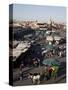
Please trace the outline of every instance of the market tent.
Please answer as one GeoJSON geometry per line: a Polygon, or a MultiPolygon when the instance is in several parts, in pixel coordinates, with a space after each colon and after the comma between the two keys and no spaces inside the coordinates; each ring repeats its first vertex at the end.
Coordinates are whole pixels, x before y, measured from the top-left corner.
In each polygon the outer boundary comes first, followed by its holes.
{"type": "Polygon", "coordinates": [[[46,41],[53,41],[53,37],[51,36],[47,36],[46,39],[46,41]]]}
{"type": "Polygon", "coordinates": [[[54,47],[51,43],[51,46],[49,43],[46,47],[47,50],[51,50],[55,48],[54,47]]]}
{"type": "Polygon", "coordinates": [[[57,59],[49,58],[48,59],[44,59],[42,63],[42,64],[50,66],[59,66],[60,64],[60,63],[57,59]]]}
{"type": "Polygon", "coordinates": [[[57,41],[58,41],[62,38],[59,36],[54,36],[54,40],[57,41]]]}

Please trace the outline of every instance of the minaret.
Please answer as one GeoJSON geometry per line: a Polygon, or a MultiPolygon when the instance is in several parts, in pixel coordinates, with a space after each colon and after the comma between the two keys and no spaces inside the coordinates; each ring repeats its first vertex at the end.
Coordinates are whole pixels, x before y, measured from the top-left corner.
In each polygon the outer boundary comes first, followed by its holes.
{"type": "Polygon", "coordinates": [[[48,23],[48,30],[52,30],[52,21],[51,16],[48,23]]]}
{"type": "Polygon", "coordinates": [[[51,31],[52,29],[52,20],[50,16],[50,24],[49,27],[51,31]]]}

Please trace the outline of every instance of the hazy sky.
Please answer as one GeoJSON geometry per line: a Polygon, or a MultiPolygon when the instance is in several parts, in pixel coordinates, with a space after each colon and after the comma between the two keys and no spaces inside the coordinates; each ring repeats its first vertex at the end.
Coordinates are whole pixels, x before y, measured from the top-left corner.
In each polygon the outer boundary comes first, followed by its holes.
{"type": "Polygon", "coordinates": [[[14,4],[13,7],[13,19],[19,20],[23,21],[21,20],[34,20],[43,21],[47,21],[51,18],[50,17],[54,20],[64,22],[66,22],[66,8],[64,7],[50,6],[44,6],[30,5],[16,4],[14,4]]]}

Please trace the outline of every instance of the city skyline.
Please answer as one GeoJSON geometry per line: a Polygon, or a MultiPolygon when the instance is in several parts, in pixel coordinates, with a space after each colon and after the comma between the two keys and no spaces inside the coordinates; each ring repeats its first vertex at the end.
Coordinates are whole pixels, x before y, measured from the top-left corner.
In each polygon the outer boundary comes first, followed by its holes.
{"type": "MultiPolygon", "coordinates": [[[[65,22],[66,24],[66,8],[65,7],[53,6],[48,6],[34,5],[28,5],[22,4],[24,5],[20,4],[14,4],[13,7],[13,20],[24,21],[36,21],[36,20],[40,22],[46,22],[50,20],[50,18],[55,21],[58,22],[65,22]]],[[[11,13],[11,9],[10,12],[11,13]]],[[[11,18],[11,14],[10,15],[11,18]]]]}

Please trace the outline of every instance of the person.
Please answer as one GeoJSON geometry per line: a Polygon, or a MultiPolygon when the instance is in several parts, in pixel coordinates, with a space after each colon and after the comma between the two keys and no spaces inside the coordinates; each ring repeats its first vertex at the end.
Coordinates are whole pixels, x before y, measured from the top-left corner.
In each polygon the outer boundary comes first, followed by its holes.
{"type": "Polygon", "coordinates": [[[48,80],[48,66],[46,64],[42,71],[41,78],[41,80],[48,80]]]}
{"type": "Polygon", "coordinates": [[[40,84],[40,73],[34,73],[33,78],[32,82],[33,80],[33,84],[40,84]]]}
{"type": "Polygon", "coordinates": [[[52,78],[52,73],[54,70],[54,68],[50,66],[48,69],[48,75],[49,79],[52,78]]]}
{"type": "Polygon", "coordinates": [[[40,59],[38,58],[37,59],[39,68],[40,66],[40,59]]]}
{"type": "Polygon", "coordinates": [[[32,83],[35,84],[40,84],[40,73],[33,73],[35,74],[30,73],[29,74],[28,78],[31,79],[32,83]]]}
{"type": "Polygon", "coordinates": [[[28,74],[28,79],[32,79],[31,80],[33,84],[33,74],[31,73],[28,74]]]}
{"type": "Polygon", "coordinates": [[[33,61],[33,65],[34,67],[38,66],[38,62],[36,58],[34,58],[33,61]]]}
{"type": "Polygon", "coordinates": [[[24,65],[25,64],[21,63],[20,68],[20,80],[23,80],[23,71],[24,65]]]}
{"type": "Polygon", "coordinates": [[[62,56],[62,52],[60,50],[59,54],[60,58],[62,56]]]}
{"type": "Polygon", "coordinates": [[[52,73],[51,77],[54,79],[58,78],[57,77],[58,72],[59,68],[58,66],[52,66],[52,73]]]}
{"type": "Polygon", "coordinates": [[[35,60],[35,62],[36,66],[40,66],[40,59],[36,57],[35,60]]]}
{"type": "Polygon", "coordinates": [[[23,80],[23,73],[24,72],[20,71],[20,80],[23,80]]]}

